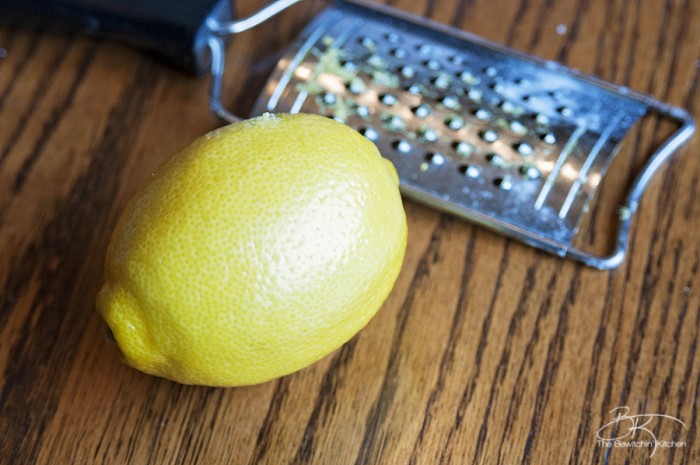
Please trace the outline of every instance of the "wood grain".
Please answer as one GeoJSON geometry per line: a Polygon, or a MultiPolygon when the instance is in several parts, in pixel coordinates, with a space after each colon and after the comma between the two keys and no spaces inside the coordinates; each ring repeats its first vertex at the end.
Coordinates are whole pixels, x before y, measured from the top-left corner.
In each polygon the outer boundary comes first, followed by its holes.
{"type": "MultiPolygon", "coordinates": [[[[0,463],[5,464],[204,464],[563,464],[699,464],[700,316],[700,146],[697,136],[650,185],[633,226],[629,256],[618,270],[602,273],[548,255],[406,200],[410,240],[404,267],[395,288],[377,317],[343,348],[303,371],[259,386],[231,389],[184,386],[138,373],[121,363],[94,308],[108,236],[127,200],[158,165],[180,147],[219,124],[206,105],[207,80],[190,78],[138,51],[93,39],[2,27],[0,35],[0,131],[0,463]],[[634,413],[661,413],[682,419],[686,427],[670,420],[652,423],[652,432],[660,439],[685,442],[684,448],[660,448],[650,460],[649,449],[602,448],[596,441],[596,431],[612,419],[611,408],[627,404],[634,413]]],[[[693,0],[398,0],[386,2],[406,11],[427,16],[527,52],[554,59],[685,108],[700,118],[700,3],[693,0]]],[[[322,5],[311,2],[233,40],[228,50],[226,100],[237,114],[247,114],[264,79],[283,48],[322,5]]],[[[606,248],[615,206],[635,171],[672,128],[651,117],[633,129],[601,190],[601,201],[588,217],[583,245],[606,248]]],[[[254,12],[257,2],[240,1],[240,13],[254,12]]]]}

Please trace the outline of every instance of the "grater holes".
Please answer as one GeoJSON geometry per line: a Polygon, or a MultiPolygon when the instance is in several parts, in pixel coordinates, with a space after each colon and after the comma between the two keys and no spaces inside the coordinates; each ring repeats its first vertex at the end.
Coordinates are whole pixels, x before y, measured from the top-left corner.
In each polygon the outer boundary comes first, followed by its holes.
{"type": "Polygon", "coordinates": [[[534,148],[529,144],[525,142],[520,142],[513,145],[513,149],[519,154],[522,156],[526,157],[532,155],[534,151],[534,148]]]}
{"type": "Polygon", "coordinates": [[[406,128],[406,124],[402,118],[398,115],[390,113],[383,113],[381,118],[384,128],[390,131],[402,131],[406,128]]]}
{"type": "Polygon", "coordinates": [[[441,66],[439,62],[435,59],[426,59],[428,60],[424,60],[422,64],[428,69],[432,71],[436,71],[441,69],[441,66]]]}
{"type": "Polygon", "coordinates": [[[479,177],[481,172],[480,168],[476,165],[472,164],[464,164],[459,166],[458,171],[463,175],[470,178],[474,179],[479,177]]]}
{"type": "Polygon", "coordinates": [[[506,166],[508,164],[507,163],[504,157],[497,153],[493,152],[490,152],[485,155],[486,159],[490,165],[501,168],[506,166]]]}
{"type": "Polygon", "coordinates": [[[435,165],[440,166],[444,164],[446,160],[444,156],[439,152],[435,151],[432,151],[427,153],[425,157],[425,161],[433,165],[435,165]]]}
{"type": "Polygon", "coordinates": [[[468,85],[477,85],[481,82],[481,78],[475,75],[468,70],[464,70],[457,73],[456,76],[459,80],[468,85]]]}
{"type": "Polygon", "coordinates": [[[354,111],[356,115],[362,118],[367,118],[371,115],[370,114],[369,108],[365,105],[359,104],[355,104],[353,107],[354,111]]]}
{"type": "Polygon", "coordinates": [[[448,89],[452,81],[450,75],[446,73],[440,73],[430,78],[430,82],[437,90],[444,91],[448,89]]]}
{"type": "Polygon", "coordinates": [[[558,106],[556,109],[557,113],[558,113],[567,118],[573,116],[573,111],[570,107],[561,105],[563,106],[558,106]]]}
{"type": "MultiPolygon", "coordinates": [[[[357,118],[358,126],[368,126],[361,132],[369,139],[375,141],[405,163],[415,163],[411,179],[420,179],[423,170],[427,180],[442,179],[443,173],[452,173],[453,179],[463,179],[464,186],[475,184],[494,190],[509,190],[543,177],[534,161],[534,155],[547,155],[550,149],[546,147],[545,137],[551,130],[549,121],[537,118],[536,111],[542,112],[558,122],[557,106],[563,107],[568,101],[553,101],[532,87],[525,87],[523,77],[515,77],[504,67],[476,61],[470,56],[464,57],[456,50],[443,50],[436,45],[415,42],[400,32],[391,38],[386,29],[375,32],[366,31],[365,35],[375,38],[377,49],[371,50],[355,45],[356,54],[347,56],[343,64],[363,75],[371,75],[372,79],[360,79],[364,85],[352,86],[351,78],[344,82],[345,89],[333,89],[340,103],[344,90],[351,101],[364,94],[378,105],[377,110],[362,120],[357,118]],[[397,78],[392,85],[383,84],[373,78],[375,73],[392,73],[397,78]],[[536,100],[526,106],[521,98],[525,94],[532,94],[536,100]],[[386,67],[376,59],[379,54],[386,60],[386,67]]],[[[355,106],[350,107],[350,117],[356,117],[355,106]]],[[[552,133],[546,140],[554,142],[552,133]]]]}
{"type": "Polygon", "coordinates": [[[498,133],[491,129],[487,129],[479,132],[479,137],[486,142],[491,143],[495,142],[499,137],[498,133]]]}
{"type": "Polygon", "coordinates": [[[471,100],[476,103],[480,103],[482,99],[483,95],[483,93],[481,89],[473,88],[467,90],[466,96],[471,100]]]}
{"type": "Polygon", "coordinates": [[[551,132],[544,132],[540,134],[540,139],[545,143],[549,145],[551,145],[555,144],[557,140],[555,135],[551,132]]]}
{"type": "Polygon", "coordinates": [[[532,116],[532,117],[537,124],[540,125],[548,125],[550,121],[549,120],[549,119],[545,114],[541,113],[537,113],[533,115],[532,116]]]}
{"type": "Polygon", "coordinates": [[[325,92],[320,95],[322,103],[325,105],[331,106],[336,104],[337,102],[337,96],[334,94],[330,92],[325,92]]]}
{"type": "Polygon", "coordinates": [[[390,93],[385,93],[380,96],[380,102],[386,106],[391,106],[395,105],[398,101],[397,97],[394,95],[390,93]]]}
{"type": "Polygon", "coordinates": [[[426,44],[420,44],[416,45],[416,51],[420,54],[425,56],[429,55],[433,53],[433,49],[430,45],[426,44]]]}
{"type": "Polygon", "coordinates": [[[359,68],[357,64],[353,61],[349,59],[340,59],[339,62],[342,68],[347,71],[353,73],[358,72],[359,68]]]}
{"type": "Polygon", "coordinates": [[[393,32],[388,32],[384,34],[384,37],[388,42],[393,43],[397,43],[400,41],[401,37],[396,33],[392,31],[393,32]]]}
{"type": "Polygon", "coordinates": [[[418,135],[421,140],[428,142],[434,142],[438,140],[438,133],[432,129],[430,128],[423,127],[418,130],[418,135]]]}
{"type": "Polygon", "coordinates": [[[412,148],[411,144],[407,141],[403,139],[400,139],[393,142],[392,146],[396,151],[400,153],[404,153],[404,154],[409,152],[413,149],[412,148]]]}
{"type": "Polygon", "coordinates": [[[453,110],[458,110],[461,106],[460,102],[458,97],[454,95],[447,95],[443,97],[438,101],[444,106],[444,107],[453,110]]]}
{"type": "Polygon", "coordinates": [[[405,91],[412,95],[422,95],[423,93],[424,88],[420,85],[415,83],[410,83],[403,87],[404,91],[405,91]]]}
{"type": "Polygon", "coordinates": [[[431,114],[431,110],[430,107],[424,104],[421,104],[410,109],[415,115],[416,117],[421,118],[425,118],[431,114]]]}
{"type": "Polygon", "coordinates": [[[494,67],[489,65],[489,66],[484,67],[482,70],[485,75],[489,77],[494,77],[498,75],[498,70],[494,67]]]}
{"type": "Polygon", "coordinates": [[[474,145],[468,142],[464,141],[456,141],[452,143],[452,147],[457,155],[463,158],[470,157],[474,153],[476,149],[474,145]]]}
{"type": "Polygon", "coordinates": [[[548,131],[549,121],[549,117],[543,113],[531,113],[525,117],[531,120],[535,123],[535,130],[538,134],[542,134],[548,131]]]}
{"type": "Polygon", "coordinates": [[[377,45],[376,41],[372,38],[368,36],[362,36],[358,38],[358,43],[368,50],[373,51],[377,49],[377,45]]]}
{"type": "Polygon", "coordinates": [[[381,70],[385,70],[388,66],[388,62],[385,57],[377,53],[373,53],[368,57],[366,61],[368,65],[369,65],[373,68],[381,70]]]}
{"type": "Polygon", "coordinates": [[[506,86],[503,82],[499,81],[494,81],[488,85],[488,88],[492,90],[497,93],[501,94],[505,92],[506,90],[506,86]]]}
{"type": "Polygon", "coordinates": [[[403,65],[405,66],[401,66],[398,70],[401,75],[405,78],[410,79],[416,76],[416,71],[414,67],[409,65],[403,65]]]}
{"type": "Polygon", "coordinates": [[[452,65],[459,66],[463,66],[466,61],[466,60],[463,56],[459,55],[453,55],[449,57],[449,61],[452,65]]]}
{"type": "Polygon", "coordinates": [[[444,165],[447,159],[439,152],[435,151],[432,151],[425,154],[424,159],[419,166],[419,171],[424,172],[428,171],[432,167],[438,167],[444,165]]]}
{"type": "Polygon", "coordinates": [[[537,167],[532,164],[524,164],[519,167],[518,171],[524,178],[532,180],[537,179],[541,177],[541,173],[537,167]]]}
{"type": "Polygon", "coordinates": [[[450,129],[456,131],[464,127],[465,123],[463,119],[457,115],[453,115],[448,117],[444,120],[445,125],[450,129]]]}
{"type": "Polygon", "coordinates": [[[368,139],[372,141],[377,141],[379,138],[379,134],[374,128],[370,127],[364,127],[359,130],[360,133],[368,139]]]}
{"type": "Polygon", "coordinates": [[[358,95],[362,94],[367,91],[368,87],[366,82],[362,78],[355,76],[346,84],[348,91],[353,94],[358,95]]]}
{"type": "Polygon", "coordinates": [[[512,114],[516,113],[520,111],[520,107],[519,107],[509,100],[502,100],[498,105],[501,110],[505,113],[512,114]]]}
{"type": "Polygon", "coordinates": [[[390,52],[391,55],[396,58],[402,60],[407,58],[408,54],[408,53],[405,49],[396,47],[398,48],[393,48],[390,52]]]}
{"type": "Polygon", "coordinates": [[[515,134],[519,136],[524,136],[529,132],[527,127],[517,120],[514,120],[509,123],[509,129],[515,134]]]}
{"type": "Polygon", "coordinates": [[[495,178],[493,181],[494,185],[500,189],[506,191],[510,191],[513,187],[513,182],[511,176],[507,175],[504,176],[495,178]]]}
{"type": "Polygon", "coordinates": [[[472,111],[472,115],[476,118],[483,121],[490,120],[493,116],[491,112],[488,110],[484,108],[477,108],[472,111]]]}

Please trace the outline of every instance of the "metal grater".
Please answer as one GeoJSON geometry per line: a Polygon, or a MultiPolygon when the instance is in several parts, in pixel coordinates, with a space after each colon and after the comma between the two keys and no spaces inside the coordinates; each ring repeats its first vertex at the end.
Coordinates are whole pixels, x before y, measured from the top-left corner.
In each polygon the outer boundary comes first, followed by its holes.
{"type": "Polygon", "coordinates": [[[338,3],[322,12],[305,30],[279,62],[252,112],[307,112],[325,114],[360,130],[396,166],[405,196],[468,219],[546,251],[580,260],[590,266],[608,270],[623,262],[630,217],[650,176],[693,132],[693,123],[687,113],[626,89],[581,74],[555,62],[539,60],[454,29],[384,7],[352,1],[338,3]],[[680,122],[681,128],[654,153],[636,182],[621,213],[618,244],[612,255],[600,258],[571,246],[589,203],[629,128],[651,111],[680,122]]]}
{"type": "MultiPolygon", "coordinates": [[[[580,73],[553,62],[540,60],[444,25],[362,0],[335,0],[312,21],[281,58],[257,102],[253,112],[309,112],[327,115],[358,129],[397,167],[403,195],[468,219],[546,251],[605,270],[618,266],[624,259],[630,223],[644,189],[655,172],[694,133],[694,122],[687,112],[643,95],[580,73]],[[572,246],[580,221],[626,133],[640,118],[651,113],[676,121],[681,127],[655,150],[633,183],[620,210],[617,244],[610,256],[597,256],[572,246]]],[[[258,25],[301,0],[276,0],[248,18],[236,19],[230,0],[193,0],[176,4],[161,0],[0,0],[0,22],[37,24],[115,38],[154,51],[195,74],[211,73],[210,106],[217,115],[231,123],[239,118],[226,110],[221,98],[226,38],[258,25]]]]}

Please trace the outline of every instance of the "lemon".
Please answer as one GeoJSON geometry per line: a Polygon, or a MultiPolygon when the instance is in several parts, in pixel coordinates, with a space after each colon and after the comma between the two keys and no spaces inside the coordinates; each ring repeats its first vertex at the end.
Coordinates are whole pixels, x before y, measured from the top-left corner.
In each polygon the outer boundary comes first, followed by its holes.
{"type": "Polygon", "coordinates": [[[186,384],[229,386],[256,384],[297,371],[334,351],[364,327],[383,304],[398,276],[406,249],[407,225],[393,164],[382,158],[374,145],[354,130],[328,118],[312,115],[264,115],[210,132],[166,161],[128,204],[113,233],[105,261],[105,282],[97,297],[97,306],[110,328],[126,363],[142,371],[186,384]]]}

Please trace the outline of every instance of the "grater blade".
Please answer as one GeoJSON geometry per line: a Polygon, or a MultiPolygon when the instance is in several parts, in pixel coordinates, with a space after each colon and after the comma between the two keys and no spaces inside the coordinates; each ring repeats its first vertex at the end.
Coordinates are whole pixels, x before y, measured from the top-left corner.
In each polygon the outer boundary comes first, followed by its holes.
{"type": "MultiPolygon", "coordinates": [[[[629,218],[622,217],[617,251],[607,258],[596,257],[571,246],[585,211],[627,131],[642,117],[653,110],[686,124],[658,151],[645,171],[654,169],[693,133],[692,120],[679,109],[668,107],[650,98],[579,73],[554,62],[540,60],[445,26],[384,7],[354,2],[340,2],[320,13],[279,61],[252,113],[275,112],[307,112],[327,115],[354,127],[375,143],[382,154],[395,164],[405,196],[473,221],[556,255],[569,256],[599,268],[613,268],[623,260],[629,218]]],[[[648,181],[639,177],[634,194],[638,197],[648,181]]],[[[637,198],[628,198],[629,208],[635,209],[637,198]]]]}

